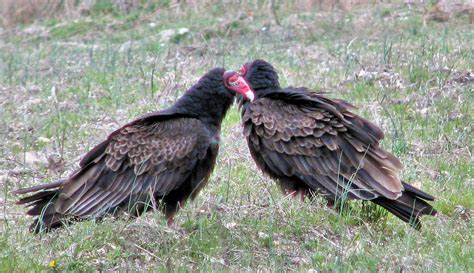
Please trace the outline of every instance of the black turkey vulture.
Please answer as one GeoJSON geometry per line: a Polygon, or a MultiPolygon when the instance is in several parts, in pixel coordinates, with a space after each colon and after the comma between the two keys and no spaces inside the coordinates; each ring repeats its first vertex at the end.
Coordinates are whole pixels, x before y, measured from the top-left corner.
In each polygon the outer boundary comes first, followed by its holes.
{"type": "Polygon", "coordinates": [[[419,217],[424,214],[435,215],[436,211],[425,200],[433,201],[434,197],[400,180],[399,173],[403,166],[397,158],[379,146],[379,141],[385,136],[379,127],[350,111],[354,106],[342,100],[328,98],[319,93],[312,92],[305,88],[281,88],[278,80],[278,76],[271,64],[261,60],[255,60],[244,65],[239,72],[227,73],[225,80],[226,86],[243,96],[239,98],[241,105],[243,129],[251,154],[257,165],[264,172],[277,181],[282,190],[288,194],[303,196],[315,193],[321,194],[331,203],[347,199],[369,200],[383,207],[402,220],[416,227],[420,226],[419,217]]]}
{"type": "Polygon", "coordinates": [[[233,103],[234,93],[226,88],[223,81],[224,69],[216,68],[207,73],[193,86],[170,108],[145,115],[127,124],[109,135],[107,139],[86,154],[80,163],[80,168],[67,178],[54,183],[41,185],[15,191],[15,194],[35,193],[21,199],[17,204],[25,204],[32,208],[26,213],[37,217],[30,228],[36,232],[61,226],[65,221],[84,219],[100,219],[108,214],[115,215],[124,211],[135,217],[152,208],[160,206],[169,222],[173,222],[173,217],[179,208],[189,197],[194,198],[206,184],[215,164],[219,145],[219,138],[221,123],[226,112],[233,103]]]}

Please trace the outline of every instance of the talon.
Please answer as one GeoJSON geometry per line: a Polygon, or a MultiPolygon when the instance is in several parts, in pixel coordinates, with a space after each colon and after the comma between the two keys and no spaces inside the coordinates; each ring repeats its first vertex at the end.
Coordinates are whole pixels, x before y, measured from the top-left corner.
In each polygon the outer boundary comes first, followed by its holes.
{"type": "Polygon", "coordinates": [[[292,198],[296,199],[300,198],[299,199],[304,202],[305,198],[305,194],[306,195],[304,190],[294,190],[296,191],[288,192],[287,190],[287,196],[288,196],[292,198]]]}

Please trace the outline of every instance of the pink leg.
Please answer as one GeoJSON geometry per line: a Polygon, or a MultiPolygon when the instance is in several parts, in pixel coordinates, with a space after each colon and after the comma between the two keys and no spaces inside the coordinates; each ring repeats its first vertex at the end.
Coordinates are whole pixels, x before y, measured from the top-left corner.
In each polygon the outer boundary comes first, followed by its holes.
{"type": "Polygon", "coordinates": [[[304,190],[301,190],[300,192],[299,190],[301,201],[304,202],[306,194],[304,190]]]}
{"type": "Polygon", "coordinates": [[[290,197],[295,198],[296,194],[297,196],[297,191],[291,191],[291,192],[287,190],[286,189],[285,194],[290,197]]]}
{"type": "Polygon", "coordinates": [[[172,209],[173,210],[166,211],[165,215],[167,219],[167,224],[168,226],[172,226],[173,225],[175,221],[174,217],[176,213],[179,209],[181,209],[184,204],[184,201],[179,201],[176,208],[172,209]]]}
{"type": "Polygon", "coordinates": [[[298,199],[298,196],[302,202],[303,201],[305,200],[305,195],[306,195],[304,190],[296,190],[291,192],[286,191],[288,197],[289,195],[291,198],[298,199]]]}

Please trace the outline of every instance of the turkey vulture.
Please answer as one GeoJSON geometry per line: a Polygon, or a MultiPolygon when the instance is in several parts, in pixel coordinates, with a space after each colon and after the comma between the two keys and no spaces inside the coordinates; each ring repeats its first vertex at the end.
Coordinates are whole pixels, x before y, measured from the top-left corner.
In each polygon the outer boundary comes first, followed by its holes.
{"type": "Polygon", "coordinates": [[[433,201],[434,197],[402,181],[398,175],[403,166],[397,158],[379,146],[379,141],[385,136],[380,128],[371,122],[351,112],[355,107],[342,100],[328,98],[319,93],[315,93],[305,88],[281,88],[278,80],[278,76],[271,64],[261,60],[255,60],[244,65],[239,72],[226,73],[225,85],[243,96],[239,98],[242,114],[243,132],[247,140],[250,152],[258,167],[272,178],[276,180],[283,191],[288,194],[305,196],[316,193],[321,194],[331,203],[347,199],[369,200],[383,207],[405,222],[411,223],[415,227],[420,227],[419,217],[424,214],[435,215],[436,211],[424,200],[433,201]]]}
{"type": "Polygon", "coordinates": [[[80,168],[67,178],[56,182],[17,190],[15,194],[35,193],[19,200],[17,204],[24,204],[32,208],[26,213],[37,217],[29,229],[35,232],[56,228],[71,220],[92,219],[100,219],[108,214],[115,215],[121,212],[126,212],[133,216],[138,216],[159,204],[169,222],[172,223],[173,217],[179,208],[189,197],[193,199],[206,184],[216,161],[219,144],[220,127],[225,114],[233,102],[234,93],[226,88],[223,81],[224,69],[216,68],[208,72],[171,107],[163,110],[147,114],[129,123],[110,134],[107,139],[88,152],[80,162],[80,168]]]}

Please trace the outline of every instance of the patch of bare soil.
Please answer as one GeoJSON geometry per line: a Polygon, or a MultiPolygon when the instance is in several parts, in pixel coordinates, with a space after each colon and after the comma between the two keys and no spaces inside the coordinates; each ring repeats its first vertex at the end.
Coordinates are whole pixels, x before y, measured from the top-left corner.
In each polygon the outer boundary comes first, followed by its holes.
{"type": "Polygon", "coordinates": [[[425,19],[430,20],[441,22],[445,22],[451,19],[462,16],[467,15],[471,24],[474,23],[474,1],[456,0],[438,0],[436,4],[426,10],[425,15],[425,19]]]}

